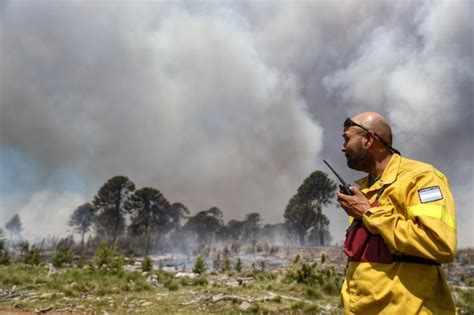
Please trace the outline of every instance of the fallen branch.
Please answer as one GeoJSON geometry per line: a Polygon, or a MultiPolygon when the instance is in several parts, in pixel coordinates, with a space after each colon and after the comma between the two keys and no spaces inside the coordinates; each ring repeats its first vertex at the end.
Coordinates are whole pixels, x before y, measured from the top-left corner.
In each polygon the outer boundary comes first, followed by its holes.
{"type": "MultiPolygon", "coordinates": [[[[195,299],[188,302],[181,303],[180,305],[186,306],[188,305],[206,302],[207,301],[211,303],[216,303],[221,301],[228,300],[240,302],[246,302],[250,303],[257,302],[263,302],[274,301],[279,300],[281,296],[271,292],[269,294],[261,297],[255,298],[244,297],[236,295],[231,295],[219,294],[212,296],[206,296],[195,299]]],[[[291,299],[291,297],[286,297],[287,299],[291,299]]],[[[293,299],[300,300],[295,298],[293,299]]]]}
{"type": "MultiPolygon", "coordinates": [[[[180,305],[185,306],[193,304],[203,303],[205,302],[216,303],[220,301],[228,300],[240,302],[246,302],[250,303],[257,302],[262,302],[277,301],[283,299],[293,301],[306,303],[312,305],[316,304],[310,300],[301,299],[291,296],[279,295],[269,291],[268,295],[263,296],[255,298],[244,297],[236,295],[229,295],[221,294],[205,296],[192,300],[188,302],[180,303],[180,305]]],[[[319,306],[324,307],[321,305],[317,304],[319,306]]]]}
{"type": "Polygon", "coordinates": [[[50,262],[48,265],[49,269],[49,271],[47,277],[48,279],[51,275],[52,274],[57,273],[56,269],[54,267],[50,262]]]}
{"type": "Polygon", "coordinates": [[[207,300],[211,299],[211,296],[206,296],[202,297],[192,300],[188,302],[180,303],[180,305],[185,306],[189,305],[203,302],[207,300]]]}
{"type": "Polygon", "coordinates": [[[37,313],[44,313],[48,312],[53,309],[53,306],[49,306],[41,309],[35,309],[34,311],[37,313]]]}
{"type": "Polygon", "coordinates": [[[308,300],[301,299],[294,297],[290,296],[280,295],[281,298],[284,299],[293,301],[302,302],[313,305],[314,303],[312,301],[308,300]]]}
{"type": "Polygon", "coordinates": [[[9,301],[19,296],[19,294],[10,294],[12,295],[8,294],[10,295],[0,296],[0,302],[4,302],[9,301]]]}
{"type": "Polygon", "coordinates": [[[225,300],[229,300],[243,302],[250,302],[256,301],[249,298],[247,298],[235,295],[229,295],[219,294],[211,297],[211,302],[214,303],[225,300]]]}

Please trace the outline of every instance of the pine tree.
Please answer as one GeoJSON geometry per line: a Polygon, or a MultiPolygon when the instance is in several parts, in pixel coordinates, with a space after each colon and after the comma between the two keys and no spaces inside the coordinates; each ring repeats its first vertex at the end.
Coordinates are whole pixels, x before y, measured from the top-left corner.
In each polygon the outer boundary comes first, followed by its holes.
{"type": "Polygon", "coordinates": [[[84,243],[84,236],[90,229],[95,220],[95,214],[96,210],[94,206],[90,203],[85,203],[77,208],[72,214],[68,223],[69,226],[73,227],[74,231],[81,235],[81,254],[83,253],[84,243]]]}
{"type": "Polygon", "coordinates": [[[196,273],[200,275],[203,274],[207,270],[207,266],[205,260],[200,256],[198,256],[196,260],[195,264],[192,270],[195,274],[196,273]]]}
{"type": "Polygon", "coordinates": [[[147,187],[135,191],[134,195],[131,195],[124,205],[124,208],[128,210],[131,215],[131,222],[128,230],[135,236],[141,236],[144,240],[143,244],[144,250],[144,254],[148,255],[150,251],[151,234],[154,233],[159,232],[163,234],[172,229],[172,221],[169,215],[170,204],[160,191],[156,189],[147,187]]]}
{"type": "Polygon", "coordinates": [[[100,189],[96,196],[94,197],[93,204],[97,211],[97,217],[95,222],[95,226],[99,237],[107,239],[110,244],[114,244],[117,239],[122,235],[125,230],[125,212],[124,205],[130,195],[135,189],[135,184],[125,176],[115,176],[107,181],[100,189]]]}
{"type": "Polygon", "coordinates": [[[296,194],[291,198],[285,210],[284,214],[285,222],[290,228],[298,233],[300,245],[305,245],[305,234],[310,228],[314,228],[319,235],[320,245],[325,245],[325,235],[327,232],[327,225],[329,225],[329,221],[322,213],[322,207],[330,203],[336,189],[336,185],[323,171],[315,171],[307,178],[303,182],[298,189],[296,194]]]}
{"type": "Polygon", "coordinates": [[[209,244],[213,239],[215,237],[221,234],[224,230],[223,215],[222,211],[218,207],[213,207],[208,210],[198,212],[196,215],[189,218],[184,228],[185,229],[196,234],[198,243],[205,243],[209,244]]]}

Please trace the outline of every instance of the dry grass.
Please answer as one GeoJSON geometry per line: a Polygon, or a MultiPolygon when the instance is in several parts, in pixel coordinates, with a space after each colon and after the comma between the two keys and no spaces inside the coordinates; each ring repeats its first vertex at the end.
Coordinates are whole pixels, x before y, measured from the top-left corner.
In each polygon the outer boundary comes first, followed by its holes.
{"type": "Polygon", "coordinates": [[[307,286],[302,283],[290,282],[283,272],[246,272],[238,274],[213,273],[192,279],[178,279],[172,274],[161,271],[145,272],[131,271],[111,272],[89,268],[64,268],[48,276],[49,270],[47,266],[32,266],[21,264],[0,266],[0,310],[22,312],[48,310],[48,313],[60,312],[96,314],[125,314],[129,313],[156,314],[200,314],[215,313],[236,314],[245,313],[276,314],[286,313],[290,314],[311,313],[323,311],[328,314],[339,314],[338,296],[308,294],[307,286]]]}

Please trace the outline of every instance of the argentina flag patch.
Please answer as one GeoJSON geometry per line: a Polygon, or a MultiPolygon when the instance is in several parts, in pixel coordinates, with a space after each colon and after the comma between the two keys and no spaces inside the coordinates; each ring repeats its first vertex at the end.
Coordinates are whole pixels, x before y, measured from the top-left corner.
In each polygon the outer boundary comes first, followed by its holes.
{"type": "Polygon", "coordinates": [[[421,202],[424,203],[435,201],[443,199],[443,196],[439,187],[440,186],[435,186],[431,187],[425,188],[418,190],[419,197],[421,202]]]}

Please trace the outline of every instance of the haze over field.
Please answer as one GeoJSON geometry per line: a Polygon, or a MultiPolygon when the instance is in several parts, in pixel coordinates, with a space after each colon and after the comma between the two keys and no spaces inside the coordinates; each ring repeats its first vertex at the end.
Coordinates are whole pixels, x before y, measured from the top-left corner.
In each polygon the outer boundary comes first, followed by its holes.
{"type": "MultiPolygon", "coordinates": [[[[474,2],[469,0],[447,1],[221,1],[118,2],[104,1],[0,1],[0,223],[2,227],[16,212],[21,216],[27,238],[67,233],[67,221],[75,208],[88,201],[109,178],[116,175],[126,175],[139,187],[150,186],[158,189],[172,202],[183,202],[194,213],[217,205],[224,213],[226,219],[243,219],[248,212],[260,212],[265,222],[283,222],[283,210],[299,185],[315,169],[327,170],[321,159],[329,159],[343,176],[352,181],[364,175],[349,170],[340,151],[343,119],[363,111],[377,111],[387,116],[394,129],[394,145],[404,156],[432,163],[449,177],[457,204],[459,247],[474,246],[472,199],[474,195],[473,66],[474,2]]],[[[342,240],[347,220],[341,209],[331,207],[323,210],[331,220],[331,231],[336,242],[342,240]]]]}

